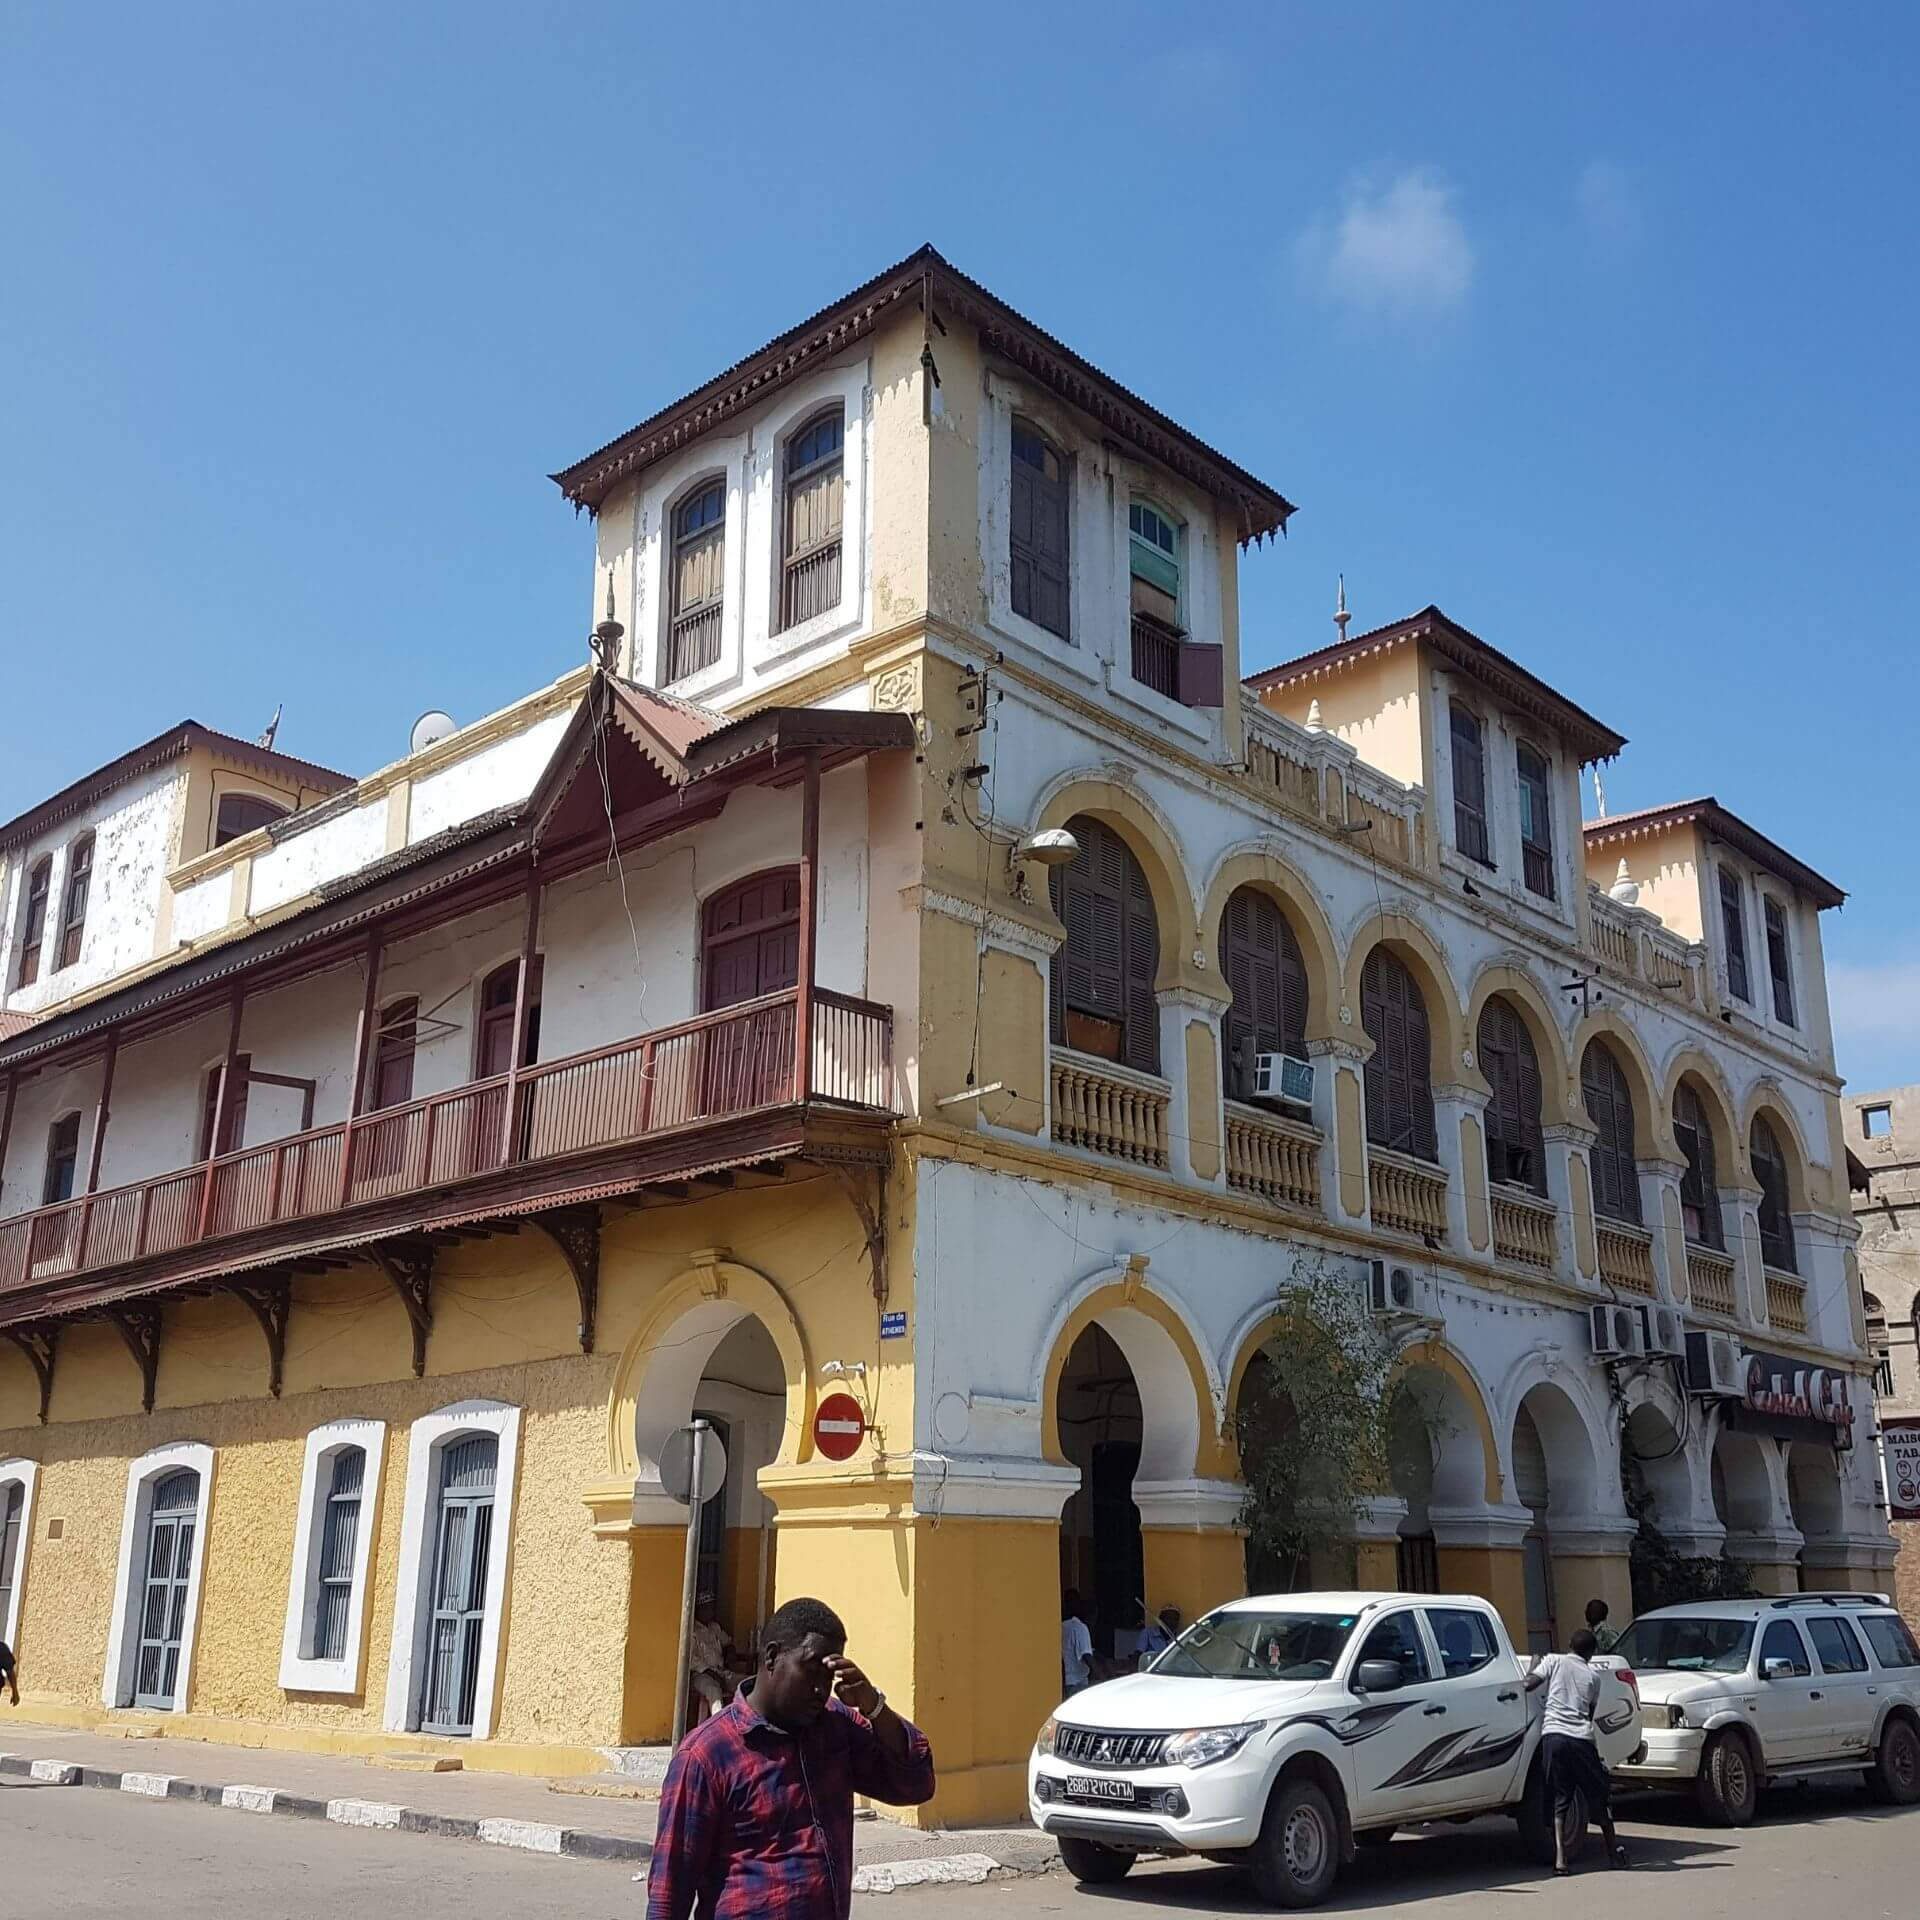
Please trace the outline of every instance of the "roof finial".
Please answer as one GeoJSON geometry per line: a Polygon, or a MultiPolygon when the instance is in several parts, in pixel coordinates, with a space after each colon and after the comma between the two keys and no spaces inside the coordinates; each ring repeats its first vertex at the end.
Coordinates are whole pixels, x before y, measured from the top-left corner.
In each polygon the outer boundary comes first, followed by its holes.
{"type": "Polygon", "coordinates": [[[1338,576],[1337,602],[1334,620],[1342,644],[1346,640],[1348,624],[1351,616],[1347,608],[1344,589],[1344,573],[1338,576]]]}
{"type": "Polygon", "coordinates": [[[590,652],[602,672],[613,676],[619,663],[619,644],[624,635],[624,628],[615,616],[615,594],[613,569],[608,571],[606,611],[605,617],[594,630],[589,641],[590,652]]]}
{"type": "Polygon", "coordinates": [[[1603,819],[1607,818],[1607,809],[1605,792],[1600,764],[1596,761],[1593,768],[1593,779],[1596,803],[1596,818],[1603,819]]]}
{"type": "Polygon", "coordinates": [[[1324,731],[1324,724],[1319,701],[1316,696],[1311,699],[1305,723],[1305,729],[1308,733],[1317,734],[1324,731]]]}
{"type": "Polygon", "coordinates": [[[1630,876],[1627,860],[1624,856],[1619,861],[1616,876],[1609,890],[1611,898],[1623,905],[1631,907],[1638,904],[1640,889],[1630,876]]]}

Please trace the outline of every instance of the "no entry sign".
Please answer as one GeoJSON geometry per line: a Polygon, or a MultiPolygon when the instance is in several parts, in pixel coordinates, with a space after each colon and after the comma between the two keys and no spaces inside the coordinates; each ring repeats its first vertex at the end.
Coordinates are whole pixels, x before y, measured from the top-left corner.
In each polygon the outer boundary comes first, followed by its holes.
{"type": "Polygon", "coordinates": [[[836,1391],[822,1399],[817,1408],[813,1424],[814,1441],[818,1452],[829,1460],[838,1462],[850,1459],[858,1449],[866,1429],[865,1416],[859,1403],[851,1395],[836,1391]]]}

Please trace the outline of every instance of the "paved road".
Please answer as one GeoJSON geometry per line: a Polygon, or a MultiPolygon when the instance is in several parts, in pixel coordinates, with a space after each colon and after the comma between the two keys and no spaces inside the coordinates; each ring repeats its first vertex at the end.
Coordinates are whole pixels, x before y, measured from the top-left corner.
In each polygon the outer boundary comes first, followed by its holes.
{"type": "MultiPolygon", "coordinates": [[[[0,1781],[0,1920],[284,1920],[637,1920],[641,1894],[627,1866],[516,1854],[466,1842],[373,1832],[103,1792],[0,1781]]],[[[1553,1920],[1911,1920],[1920,1869],[1920,1813],[1878,1809],[1855,1790],[1833,1787],[1772,1793],[1756,1826],[1737,1834],[1696,1824],[1682,1803],[1635,1800],[1628,1828],[1640,1866],[1628,1875],[1591,1865],[1563,1884],[1520,1862],[1509,1823],[1492,1821],[1402,1838],[1349,1872],[1326,1913],[1403,1906],[1420,1920],[1484,1920],[1487,1896],[1540,1901],[1553,1920]]],[[[855,1920],[1176,1920],[1259,1911],[1236,1874],[1200,1863],[1144,1866],[1117,1889],[1083,1893],[1059,1874],[894,1894],[886,1911],[863,1896],[855,1920]]]]}

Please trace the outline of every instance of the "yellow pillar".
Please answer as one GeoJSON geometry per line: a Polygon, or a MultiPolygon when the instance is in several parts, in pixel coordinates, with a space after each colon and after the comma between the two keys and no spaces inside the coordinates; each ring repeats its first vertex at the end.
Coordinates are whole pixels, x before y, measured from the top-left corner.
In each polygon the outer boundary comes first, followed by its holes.
{"type": "Polygon", "coordinates": [[[1439,1545],[1437,1555],[1441,1590],[1474,1594],[1491,1602],[1500,1614],[1511,1638],[1521,1647],[1526,1645],[1527,1617],[1522,1550],[1517,1546],[1439,1545]]]}
{"type": "Polygon", "coordinates": [[[1596,1597],[1608,1605],[1608,1625],[1616,1632],[1623,1630],[1634,1616],[1630,1559],[1625,1551],[1609,1554],[1551,1551],[1551,1569],[1557,1641],[1563,1649],[1571,1632],[1584,1625],[1587,1604],[1596,1597]]]}
{"type": "Polygon", "coordinates": [[[1356,1590],[1393,1591],[1398,1585],[1398,1564],[1396,1542],[1385,1539],[1360,1539],[1354,1545],[1356,1590]]]}
{"type": "Polygon", "coordinates": [[[621,1739],[623,1746],[667,1741],[671,1737],[677,1646],[677,1628],[684,1564],[686,1527],[647,1526],[630,1529],[631,1556],[628,1620],[624,1663],[621,1739]]]}
{"type": "Polygon", "coordinates": [[[1748,1562],[1748,1570],[1752,1585],[1758,1593],[1765,1595],[1789,1595],[1801,1591],[1800,1570],[1795,1562],[1748,1562]]]}
{"type": "Polygon", "coordinates": [[[1142,1529],[1145,1599],[1150,1618],[1168,1604],[1179,1607],[1187,1622],[1228,1601],[1246,1595],[1244,1536],[1237,1529],[1149,1526],[1142,1529]]]}

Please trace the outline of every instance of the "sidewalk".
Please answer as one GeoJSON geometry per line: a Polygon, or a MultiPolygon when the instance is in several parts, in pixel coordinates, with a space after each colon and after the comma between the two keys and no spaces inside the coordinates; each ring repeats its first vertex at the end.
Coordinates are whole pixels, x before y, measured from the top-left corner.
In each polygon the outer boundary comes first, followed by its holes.
{"type": "MultiPolygon", "coordinates": [[[[194,1801],[244,1812],[331,1820],[341,1824],[461,1838],[547,1853],[630,1862],[638,1872],[650,1856],[657,1815],[657,1787],[613,1773],[549,1783],[524,1776],[462,1771],[438,1773],[382,1762],[225,1746],[179,1739],[114,1737],[36,1725],[9,1714],[0,1719],[0,1771],[56,1784],[194,1801]]],[[[855,1826],[856,1892],[879,1893],[925,1884],[979,1883],[993,1874],[1042,1872],[1055,1859],[1054,1845],[1030,1828],[925,1832],[876,1818],[860,1818],[855,1826]]]]}

